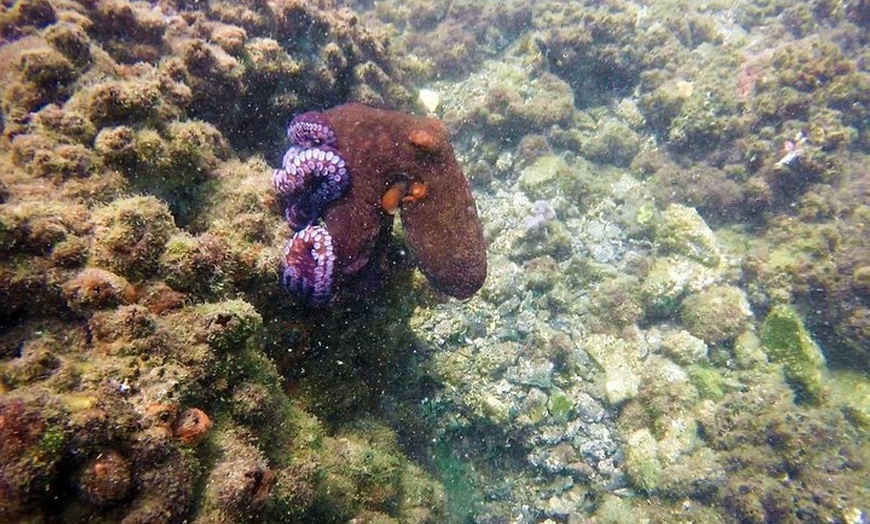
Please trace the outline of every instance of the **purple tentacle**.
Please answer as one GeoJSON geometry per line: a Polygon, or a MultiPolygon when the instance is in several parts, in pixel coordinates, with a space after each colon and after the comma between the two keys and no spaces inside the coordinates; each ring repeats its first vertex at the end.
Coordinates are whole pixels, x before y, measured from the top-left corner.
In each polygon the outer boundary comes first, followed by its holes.
{"type": "Polygon", "coordinates": [[[325,228],[318,226],[309,226],[296,232],[285,247],[283,259],[282,285],[299,300],[315,307],[322,307],[328,304],[332,292],[334,263],[336,258],[333,249],[332,237],[325,228]]]}
{"type": "Polygon", "coordinates": [[[349,175],[346,163],[338,151],[328,146],[319,146],[305,149],[293,147],[285,155],[282,168],[275,170],[273,174],[273,182],[278,196],[285,202],[285,215],[288,222],[295,231],[312,224],[320,217],[325,206],[342,195],[349,185],[349,175]]]}
{"type": "Polygon", "coordinates": [[[292,120],[287,129],[287,135],[292,144],[304,147],[311,147],[317,145],[335,146],[336,142],[336,136],[328,120],[321,113],[314,111],[310,111],[297,116],[292,120]]]}

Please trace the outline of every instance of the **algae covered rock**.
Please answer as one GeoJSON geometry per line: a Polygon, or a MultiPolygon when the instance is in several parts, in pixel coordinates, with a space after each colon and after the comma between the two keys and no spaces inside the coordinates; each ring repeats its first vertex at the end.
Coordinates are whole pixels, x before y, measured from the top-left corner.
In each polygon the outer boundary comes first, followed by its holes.
{"type": "Polygon", "coordinates": [[[77,483],[83,498],[92,504],[99,506],[112,506],[125,498],[131,489],[132,483],[131,467],[129,462],[122,454],[115,450],[100,454],[88,462],[78,474],[77,483]]]}
{"type": "Polygon", "coordinates": [[[681,317],[689,332],[710,344],[714,344],[732,339],[741,333],[752,316],[748,300],[744,291],[734,286],[715,286],[688,296],[683,300],[681,307],[681,317]]]}
{"type": "Polygon", "coordinates": [[[26,391],[22,390],[13,395],[6,395],[0,398],[0,518],[14,520],[27,503],[47,492],[53,492],[52,487],[67,435],[65,428],[67,415],[61,405],[47,391],[33,390],[26,391]]]}
{"type": "Polygon", "coordinates": [[[646,359],[642,372],[641,383],[635,399],[636,403],[642,406],[647,415],[653,419],[669,416],[678,411],[691,409],[698,402],[699,393],[686,369],[665,358],[654,355],[646,359]]]}
{"type": "Polygon", "coordinates": [[[134,289],[127,280],[111,272],[97,268],[90,267],[83,270],[74,277],[63,284],[62,289],[63,296],[67,301],[68,306],[74,311],[81,312],[89,312],[96,309],[111,307],[131,302],[135,295],[134,289]]]}
{"type": "Polygon", "coordinates": [[[138,281],[154,273],[158,268],[159,258],[175,228],[173,217],[164,203],[153,197],[132,197],[118,200],[94,212],[95,229],[91,257],[96,265],[110,270],[133,281],[138,281]]]}
{"type": "Polygon", "coordinates": [[[840,406],[844,414],[855,427],[867,432],[870,428],[870,378],[863,374],[849,370],[832,370],[830,377],[831,396],[832,404],[840,406]]]}
{"type": "Polygon", "coordinates": [[[50,26],[45,30],[44,35],[49,44],[79,66],[84,65],[91,59],[90,45],[89,38],[85,30],[80,26],[70,23],[61,22],[50,26]]]}
{"type": "Polygon", "coordinates": [[[0,246],[6,253],[25,252],[37,254],[51,254],[68,241],[82,238],[90,228],[90,219],[89,212],[84,206],[47,201],[29,201],[0,207],[0,246]]]}
{"type": "Polygon", "coordinates": [[[400,453],[395,435],[390,429],[377,424],[365,424],[361,427],[324,440],[322,459],[322,478],[317,487],[314,504],[327,516],[343,521],[361,512],[375,511],[398,516],[405,522],[439,522],[443,519],[444,490],[419,468],[410,464],[400,453]]]}
{"type": "Polygon", "coordinates": [[[683,299],[687,293],[700,291],[716,282],[720,277],[719,273],[701,263],[686,257],[675,255],[664,257],[656,257],[653,261],[641,286],[641,295],[644,300],[647,314],[653,316],[675,316],[683,299]]]}
{"type": "Polygon", "coordinates": [[[748,329],[735,338],[732,349],[732,353],[736,363],[740,368],[747,369],[751,369],[756,368],[767,363],[768,359],[760,339],[755,331],[751,329],[748,329]]]}
{"type": "Polygon", "coordinates": [[[608,335],[591,335],[583,342],[582,347],[603,371],[603,388],[607,401],[614,405],[618,405],[633,397],[637,394],[641,380],[639,370],[640,347],[626,340],[608,335]]]}
{"type": "Polygon", "coordinates": [[[684,330],[666,333],[662,338],[662,348],[665,353],[676,362],[684,365],[702,362],[706,362],[709,349],[706,343],[701,339],[684,330]]]}
{"type": "Polygon", "coordinates": [[[625,167],[629,165],[641,148],[641,137],[626,124],[618,120],[612,119],[601,124],[596,134],[583,145],[583,151],[591,158],[599,162],[625,167]]]}
{"type": "Polygon", "coordinates": [[[719,264],[721,257],[718,243],[712,231],[695,209],[678,204],[671,204],[664,211],[661,222],[658,226],[655,233],[655,240],[662,249],[666,252],[679,254],[700,262],[709,267],[714,267],[719,264]]]}
{"type": "Polygon", "coordinates": [[[253,306],[243,300],[228,300],[226,301],[199,305],[184,309],[178,313],[176,318],[172,319],[175,328],[186,334],[190,334],[208,343],[210,347],[219,352],[239,352],[250,347],[257,348],[258,338],[263,328],[263,321],[261,316],[253,306]]]}
{"type": "Polygon", "coordinates": [[[716,368],[704,366],[699,366],[695,365],[688,368],[688,373],[691,383],[697,390],[700,396],[712,399],[719,399],[724,395],[726,378],[716,368]]]}
{"type": "Polygon", "coordinates": [[[447,117],[448,122],[464,117],[497,136],[519,139],[526,133],[547,130],[554,126],[567,124],[574,112],[574,96],[569,85],[557,76],[544,72],[533,71],[525,64],[512,60],[505,62],[491,62],[484,66],[480,72],[471,75],[458,95],[450,93],[441,100],[446,107],[455,106],[458,112],[447,117]]]}
{"type": "Polygon", "coordinates": [[[640,282],[638,278],[632,275],[621,274],[600,282],[591,291],[591,307],[593,312],[606,325],[613,325],[621,327],[633,325],[641,319],[644,313],[640,288],[640,282]]]}
{"type": "Polygon", "coordinates": [[[562,156],[548,155],[538,159],[529,166],[522,170],[518,180],[519,186],[528,196],[531,200],[548,199],[552,198],[558,194],[560,186],[564,184],[566,180],[572,177],[571,168],[562,156]]]}
{"type": "Polygon", "coordinates": [[[803,322],[794,309],[789,306],[779,305],[769,312],[761,328],[760,337],[763,345],[772,362],[782,363],[786,378],[796,393],[798,400],[817,404],[823,399],[824,389],[822,378],[822,370],[825,363],[824,356],[805,328],[803,322]]]}
{"type": "Polygon", "coordinates": [[[262,451],[250,442],[250,435],[240,432],[222,430],[212,438],[219,457],[208,478],[202,504],[201,515],[225,513],[237,517],[250,514],[261,509],[268,498],[276,480],[276,473],[270,469],[262,451]]]}
{"type": "Polygon", "coordinates": [[[23,78],[42,87],[48,87],[54,84],[61,84],[69,82],[76,76],[73,66],[64,56],[50,48],[45,47],[26,51],[20,55],[18,66],[23,78]]]}
{"type": "Polygon", "coordinates": [[[644,428],[633,432],[627,439],[625,451],[625,471],[632,483],[640,489],[648,493],[654,492],[659,484],[662,473],[662,465],[658,457],[657,444],[655,438],[649,430],[644,428]]]}
{"type": "Polygon", "coordinates": [[[221,296],[233,288],[237,260],[228,243],[224,238],[207,233],[194,237],[185,233],[180,233],[171,237],[167,243],[165,251],[160,258],[161,272],[169,286],[178,291],[207,296],[221,296]]]}
{"type": "Polygon", "coordinates": [[[630,522],[648,522],[649,518],[645,508],[637,503],[633,504],[631,500],[607,493],[604,497],[602,502],[595,511],[594,516],[594,521],[603,524],[622,524],[630,522]]]}

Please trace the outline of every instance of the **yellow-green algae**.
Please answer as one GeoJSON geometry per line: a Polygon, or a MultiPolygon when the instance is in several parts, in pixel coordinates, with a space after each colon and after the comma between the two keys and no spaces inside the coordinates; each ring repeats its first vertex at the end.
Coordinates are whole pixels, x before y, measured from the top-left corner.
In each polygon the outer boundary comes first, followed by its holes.
{"type": "Polygon", "coordinates": [[[807,331],[801,319],[793,308],[786,306],[777,306],[768,313],[761,327],[760,336],[763,346],[772,361],[782,364],[785,376],[794,387],[799,400],[814,403],[820,403],[825,398],[825,387],[822,374],[824,363],[824,357],[815,342],[807,331]]]}

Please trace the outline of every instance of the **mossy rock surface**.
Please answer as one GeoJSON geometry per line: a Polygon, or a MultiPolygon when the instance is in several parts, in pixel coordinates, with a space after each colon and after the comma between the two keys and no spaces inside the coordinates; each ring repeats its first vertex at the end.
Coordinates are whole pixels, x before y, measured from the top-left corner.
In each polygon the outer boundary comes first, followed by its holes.
{"type": "Polygon", "coordinates": [[[803,322],[795,310],[789,306],[781,305],[773,308],[766,318],[762,326],[760,336],[764,348],[771,360],[782,364],[786,378],[795,391],[798,400],[813,403],[819,403],[823,396],[822,369],[825,363],[824,356],[804,326],[803,322]]]}
{"type": "Polygon", "coordinates": [[[117,200],[94,212],[94,240],[91,251],[92,262],[96,265],[112,271],[132,281],[139,281],[151,275],[157,270],[159,258],[175,228],[174,219],[166,204],[150,195],[117,200]]]}
{"type": "Polygon", "coordinates": [[[681,255],[697,261],[709,267],[716,268],[721,261],[721,254],[715,235],[696,209],[678,204],[670,204],[665,210],[662,216],[662,220],[655,233],[655,240],[663,252],[681,255]]]}
{"type": "Polygon", "coordinates": [[[652,493],[656,491],[662,474],[662,465],[658,458],[657,443],[654,437],[648,429],[644,428],[636,431],[627,437],[624,466],[627,475],[633,485],[647,493],[652,493]]]}
{"type": "Polygon", "coordinates": [[[548,155],[540,158],[521,172],[518,180],[520,188],[532,200],[545,199],[550,199],[558,194],[560,181],[570,176],[570,167],[562,157],[555,155],[548,155]]]}
{"type": "Polygon", "coordinates": [[[681,304],[681,319],[691,334],[710,344],[715,344],[733,339],[743,331],[747,323],[752,317],[752,312],[745,292],[736,286],[725,285],[712,287],[686,297],[681,304]]]}

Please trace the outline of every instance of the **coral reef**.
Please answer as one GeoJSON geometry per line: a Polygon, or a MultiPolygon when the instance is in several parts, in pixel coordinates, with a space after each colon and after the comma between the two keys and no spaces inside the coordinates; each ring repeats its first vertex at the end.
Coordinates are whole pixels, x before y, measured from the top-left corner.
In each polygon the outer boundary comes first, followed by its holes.
{"type": "MultiPolygon", "coordinates": [[[[740,495],[767,484],[765,473],[739,488],[737,479],[751,479],[752,458],[733,468],[737,451],[726,450],[717,434],[709,433],[712,417],[740,404],[739,395],[757,393],[769,402],[753,412],[765,418],[788,412],[829,418],[859,455],[867,448],[855,432],[863,417],[852,401],[828,396],[842,378],[826,372],[825,364],[853,369],[866,367],[865,299],[862,262],[867,193],[865,131],[867,70],[861,47],[861,19],[823,3],[801,9],[782,2],[721,5],[674,2],[509,2],[500,5],[505,27],[488,23],[488,11],[474,2],[455,2],[446,13],[421,4],[379,1],[369,15],[399,30],[398,46],[421,53],[438,47],[439,58],[429,58],[426,88],[440,95],[434,110],[454,133],[457,155],[467,163],[489,246],[491,274],[481,293],[457,310],[427,303],[411,318],[411,327],[434,353],[430,371],[442,386],[429,399],[433,423],[445,436],[441,444],[473,462],[475,473],[464,473],[478,497],[464,496],[473,517],[481,521],[522,518],[528,521],[764,521],[796,515],[774,507],[791,496],[803,501],[814,498],[809,485],[789,482],[787,492],[765,491],[766,500],[750,510],[736,509],[740,495]],[[794,344],[770,339],[780,306],[791,304],[803,319],[781,330],[787,340],[818,340],[812,358],[783,357],[794,344]],[[459,445],[484,434],[509,444],[459,445]],[[484,26],[502,40],[481,38],[484,26]],[[619,505],[602,492],[620,492],[619,505]],[[477,15],[454,20],[452,11],[477,15]],[[463,64],[445,71],[459,56],[463,64]],[[529,16],[523,27],[511,22],[529,16]]],[[[865,467],[837,469],[844,500],[837,510],[823,494],[805,513],[855,523],[866,516],[865,467]]],[[[830,459],[815,454],[807,467],[822,475],[830,459]]],[[[752,455],[769,453],[759,439],[741,450],[752,455]]],[[[789,438],[803,438],[796,423],[781,426],[789,438]]]]}

